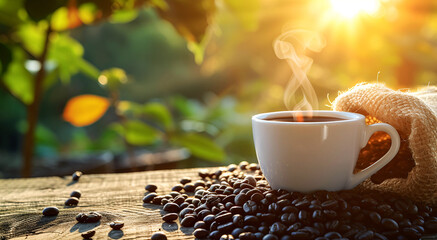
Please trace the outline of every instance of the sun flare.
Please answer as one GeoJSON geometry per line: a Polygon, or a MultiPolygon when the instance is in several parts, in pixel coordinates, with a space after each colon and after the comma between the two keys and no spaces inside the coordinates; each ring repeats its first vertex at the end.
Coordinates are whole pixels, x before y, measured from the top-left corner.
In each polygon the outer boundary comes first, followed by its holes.
{"type": "Polygon", "coordinates": [[[378,0],[330,0],[330,4],[332,8],[333,12],[344,18],[350,19],[355,17],[363,13],[371,15],[377,12],[380,6],[380,4],[378,0]]]}

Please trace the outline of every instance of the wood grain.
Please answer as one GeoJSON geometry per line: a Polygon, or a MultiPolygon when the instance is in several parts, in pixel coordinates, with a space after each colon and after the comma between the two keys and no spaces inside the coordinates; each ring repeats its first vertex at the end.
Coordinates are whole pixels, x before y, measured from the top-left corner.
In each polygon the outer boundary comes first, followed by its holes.
{"type": "Polygon", "coordinates": [[[181,227],[178,223],[168,224],[161,221],[161,207],[151,204],[143,204],[142,199],[146,191],[144,187],[151,183],[158,185],[158,194],[169,193],[172,186],[179,182],[180,178],[187,176],[196,178],[199,169],[185,169],[183,170],[173,170],[155,171],[121,174],[111,174],[83,175],[77,183],[72,182],[70,176],[62,178],[58,177],[49,177],[41,178],[0,180],[0,238],[29,239],[81,239],[80,234],[91,229],[96,230],[96,234],[92,239],[149,239],[154,232],[162,230],[167,233],[168,239],[195,239],[191,234],[194,229],[181,227]],[[80,212],[96,211],[102,214],[102,220],[95,224],[79,224],[74,218],[80,212]],[[64,202],[73,190],[81,190],[82,196],[78,206],[71,208],[64,207],[64,202]],[[60,210],[58,217],[46,217],[42,215],[42,210],[48,206],[57,206],[60,210]],[[125,222],[125,226],[119,231],[111,230],[108,224],[114,220],[121,220],[125,222]]]}

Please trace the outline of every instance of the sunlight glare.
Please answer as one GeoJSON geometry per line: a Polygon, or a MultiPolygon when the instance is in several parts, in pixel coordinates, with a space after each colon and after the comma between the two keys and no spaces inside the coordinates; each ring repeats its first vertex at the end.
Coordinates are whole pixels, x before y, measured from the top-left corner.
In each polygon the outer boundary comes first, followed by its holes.
{"type": "Polygon", "coordinates": [[[380,4],[378,0],[330,0],[330,3],[333,11],[337,14],[344,18],[350,19],[362,13],[371,14],[373,14],[377,12],[380,6],[380,4]]]}

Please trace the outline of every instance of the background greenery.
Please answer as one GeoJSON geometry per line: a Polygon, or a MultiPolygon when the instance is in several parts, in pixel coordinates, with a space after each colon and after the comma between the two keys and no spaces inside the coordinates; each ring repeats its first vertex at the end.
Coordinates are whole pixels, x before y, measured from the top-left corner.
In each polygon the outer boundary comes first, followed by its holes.
{"type": "Polygon", "coordinates": [[[328,0],[257,0],[249,1],[227,0],[205,0],[193,2],[184,0],[148,1],[118,0],[106,1],[52,0],[48,1],[26,0],[14,1],[0,0],[0,54],[1,58],[0,121],[0,170],[4,176],[18,176],[25,132],[28,131],[26,117],[33,100],[33,89],[48,24],[53,28],[45,69],[44,84],[35,136],[34,165],[40,165],[64,155],[109,151],[115,154],[122,154],[129,150],[147,149],[153,151],[178,146],[188,148],[193,158],[183,167],[213,164],[225,164],[243,160],[256,161],[252,143],[250,116],[259,112],[284,110],[283,91],[292,73],[286,63],[276,58],[272,48],[273,41],[283,30],[299,28],[317,31],[326,39],[327,45],[320,53],[309,53],[314,61],[309,77],[318,95],[321,109],[329,109],[329,104],[338,94],[360,82],[382,82],[395,89],[414,88],[419,86],[437,83],[437,9],[436,1],[390,0],[378,1],[380,6],[377,12],[371,15],[364,14],[350,18],[342,18],[332,13],[328,0]],[[102,118],[89,126],[75,127],[62,118],[64,108],[69,99],[82,94],[94,94],[113,100],[102,118]],[[111,88],[98,82],[103,70],[120,68],[126,73],[127,82],[111,88]],[[153,134],[143,126],[149,126],[163,136],[150,141],[133,137],[130,132],[153,134]],[[174,126],[171,131],[161,125],[168,121],[174,126]],[[139,127],[126,127],[132,125],[129,121],[141,122],[139,127]],[[152,112],[143,108],[154,105],[152,112]],[[118,97],[114,104],[114,94],[118,97]]]}

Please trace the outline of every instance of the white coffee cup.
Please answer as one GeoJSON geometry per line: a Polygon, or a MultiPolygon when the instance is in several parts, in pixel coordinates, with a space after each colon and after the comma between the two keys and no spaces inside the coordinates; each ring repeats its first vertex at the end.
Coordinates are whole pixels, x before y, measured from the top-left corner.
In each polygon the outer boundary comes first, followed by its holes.
{"type": "Polygon", "coordinates": [[[398,152],[400,144],[400,139],[396,130],[388,124],[382,123],[366,125],[364,116],[356,113],[329,111],[283,111],[258,114],[252,117],[253,135],[257,157],[262,171],[270,185],[274,189],[283,189],[291,191],[308,192],[319,190],[334,191],[352,189],[386,165],[398,152]],[[388,152],[371,166],[355,174],[353,172],[360,150],[365,147],[371,135],[378,131],[387,132],[391,138],[391,146],[388,152]],[[282,118],[291,116],[340,118],[339,120],[314,122],[294,122],[274,121],[268,119],[282,118]]]}

